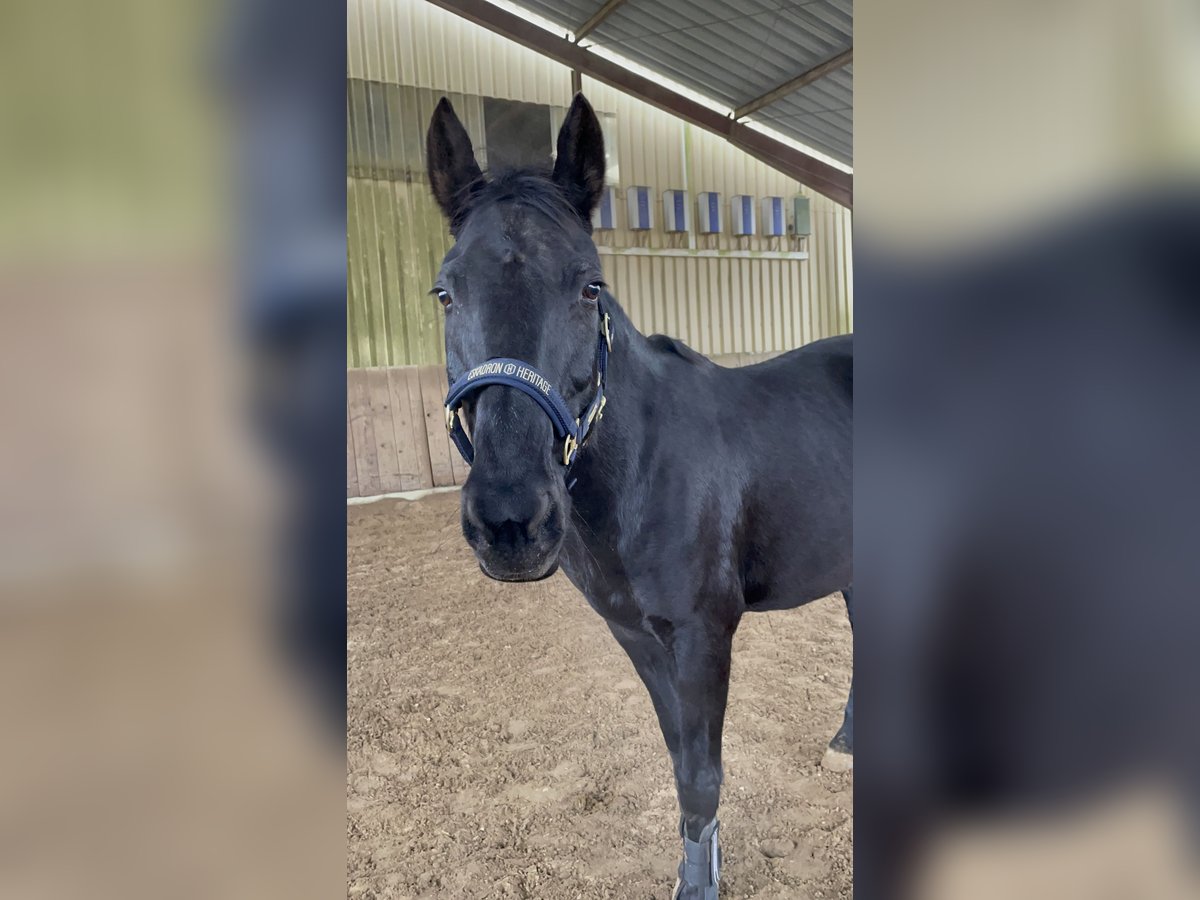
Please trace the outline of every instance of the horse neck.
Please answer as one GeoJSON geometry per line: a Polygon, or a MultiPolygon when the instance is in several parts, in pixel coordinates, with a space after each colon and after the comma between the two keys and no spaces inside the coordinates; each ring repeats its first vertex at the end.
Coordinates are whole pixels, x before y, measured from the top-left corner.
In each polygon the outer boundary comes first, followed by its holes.
{"type": "Polygon", "coordinates": [[[576,505],[594,521],[603,520],[605,511],[614,509],[617,502],[631,491],[639,495],[645,493],[645,485],[641,485],[642,467],[648,459],[646,449],[651,423],[647,421],[647,411],[652,415],[661,395],[662,365],[646,338],[636,328],[621,308],[609,299],[607,309],[612,320],[613,342],[608,364],[605,392],[607,400],[602,419],[582,451],[574,475],[577,484],[572,493],[577,497],[576,505]]]}

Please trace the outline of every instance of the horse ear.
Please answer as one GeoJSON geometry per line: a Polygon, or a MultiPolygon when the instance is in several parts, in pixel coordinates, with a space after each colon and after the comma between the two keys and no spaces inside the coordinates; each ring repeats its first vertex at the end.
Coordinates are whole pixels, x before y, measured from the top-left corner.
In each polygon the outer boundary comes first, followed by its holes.
{"type": "Polygon", "coordinates": [[[592,214],[603,192],[606,165],[603,134],[599,120],[582,93],[577,93],[574,98],[557,138],[557,156],[553,171],[553,178],[563,189],[586,225],[590,228],[592,214]]]}
{"type": "Polygon", "coordinates": [[[471,141],[448,99],[443,97],[436,106],[426,138],[426,155],[427,169],[433,195],[450,223],[452,233],[456,232],[469,199],[471,187],[482,180],[482,172],[475,158],[471,141]]]}

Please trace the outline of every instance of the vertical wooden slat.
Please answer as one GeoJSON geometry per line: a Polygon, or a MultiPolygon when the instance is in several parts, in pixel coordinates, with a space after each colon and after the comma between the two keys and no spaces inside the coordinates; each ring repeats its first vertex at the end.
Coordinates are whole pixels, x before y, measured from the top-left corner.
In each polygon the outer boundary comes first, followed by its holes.
{"type": "Polygon", "coordinates": [[[407,183],[393,184],[393,194],[398,224],[398,239],[401,267],[397,277],[405,331],[403,362],[416,365],[421,352],[421,331],[419,321],[422,299],[427,300],[419,286],[422,279],[427,277],[426,267],[418,245],[433,238],[422,234],[414,220],[411,197],[413,185],[407,183]]]}
{"type": "Polygon", "coordinates": [[[733,260],[721,257],[717,260],[718,270],[718,286],[711,296],[715,302],[714,325],[716,332],[716,347],[723,353],[731,352],[733,345],[733,329],[731,316],[729,311],[733,290],[732,267],[733,260]]]}
{"type": "MultiPolygon", "coordinates": [[[[366,312],[367,332],[369,336],[370,359],[367,365],[378,366],[387,365],[387,329],[383,314],[387,299],[388,280],[385,262],[385,245],[388,239],[381,221],[379,181],[369,180],[365,183],[367,203],[368,240],[364,241],[363,249],[369,275],[370,288],[366,312]]],[[[367,127],[367,141],[373,155],[379,152],[385,127],[382,112],[382,84],[373,89],[369,85],[364,98],[367,127]]],[[[374,57],[377,72],[379,64],[377,52],[374,57]]]]}
{"type": "Polygon", "coordinates": [[[405,489],[402,482],[393,423],[393,413],[386,368],[371,368],[364,370],[367,395],[375,441],[376,457],[380,492],[391,492],[405,489]]]}
{"type": "Polygon", "coordinates": [[[417,368],[409,366],[391,368],[386,371],[391,402],[392,425],[396,443],[401,485],[401,490],[415,490],[433,487],[422,395],[417,368]]]}
{"type": "Polygon", "coordinates": [[[788,350],[796,345],[790,341],[790,305],[792,301],[790,289],[790,273],[799,263],[782,263],[775,267],[775,276],[778,300],[777,309],[777,336],[775,350],[788,350]]]}
{"type": "Polygon", "coordinates": [[[762,271],[762,260],[753,259],[746,261],[746,267],[748,271],[747,292],[744,301],[747,305],[750,315],[750,324],[748,337],[751,349],[756,352],[764,348],[766,297],[763,290],[762,271]]]}
{"type": "Polygon", "coordinates": [[[451,442],[450,451],[450,456],[452,475],[454,484],[462,486],[465,482],[470,472],[470,468],[460,454],[455,446],[451,442]]]}
{"type": "Polygon", "coordinates": [[[360,496],[359,488],[357,480],[357,469],[354,448],[353,433],[350,423],[349,405],[347,403],[347,429],[346,433],[347,449],[347,497],[360,496]]]}
{"type": "Polygon", "coordinates": [[[681,318],[679,314],[680,307],[686,304],[686,297],[676,283],[677,260],[672,258],[664,258],[662,269],[662,286],[664,301],[664,313],[662,325],[663,332],[668,335],[674,336],[694,345],[690,335],[680,325],[681,318]]]}
{"type": "Polygon", "coordinates": [[[438,365],[419,366],[418,375],[420,382],[432,478],[434,486],[449,486],[455,484],[450,453],[458,453],[451,446],[445,427],[443,401],[446,389],[445,369],[438,365]]]}
{"type": "Polygon", "coordinates": [[[753,328],[754,317],[756,313],[755,302],[756,297],[752,284],[752,276],[753,260],[738,258],[735,262],[739,277],[739,284],[737,304],[738,324],[737,334],[739,338],[738,349],[745,351],[757,349],[753,328]]]}
{"type": "Polygon", "coordinates": [[[380,486],[373,418],[370,406],[365,370],[349,370],[347,374],[348,408],[351,430],[353,434],[359,496],[369,496],[380,493],[380,486]]]}
{"type": "Polygon", "coordinates": [[[399,290],[402,264],[398,247],[403,223],[398,221],[395,196],[389,181],[372,182],[377,212],[377,239],[381,280],[379,312],[382,330],[377,351],[377,366],[388,366],[403,363],[405,359],[405,331],[404,294],[399,290]]]}
{"type": "Polygon", "coordinates": [[[361,292],[358,283],[360,279],[361,267],[358,262],[358,222],[356,188],[356,179],[347,178],[346,186],[347,234],[347,279],[346,283],[347,301],[347,320],[346,324],[347,342],[347,368],[353,368],[361,366],[356,310],[361,292]]]}
{"type": "Polygon", "coordinates": [[[708,342],[708,353],[723,353],[720,328],[720,306],[719,297],[722,287],[717,266],[703,266],[697,261],[697,279],[701,284],[700,292],[704,303],[702,307],[708,342]]]}
{"type": "Polygon", "coordinates": [[[785,346],[789,348],[797,347],[803,344],[799,325],[800,307],[802,300],[802,293],[800,289],[800,280],[804,263],[797,263],[796,265],[787,267],[784,274],[787,294],[786,310],[787,322],[787,341],[785,346]]]}

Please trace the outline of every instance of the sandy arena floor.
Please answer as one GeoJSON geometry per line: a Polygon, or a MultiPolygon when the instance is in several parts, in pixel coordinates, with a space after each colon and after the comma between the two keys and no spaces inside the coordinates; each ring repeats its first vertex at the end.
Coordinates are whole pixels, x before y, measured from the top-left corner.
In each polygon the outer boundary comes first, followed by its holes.
{"type": "MultiPolygon", "coordinates": [[[[348,897],[363,900],[422,898],[535,898],[549,900],[667,900],[678,863],[677,810],[669,761],[646,690],[604,625],[560,572],[541,584],[503,585],[481,575],[459,531],[457,492],[412,501],[390,500],[348,509],[348,897]]],[[[746,616],[737,636],[724,746],[725,778],[721,810],[724,859],[721,898],[798,899],[851,897],[852,775],[828,773],[818,765],[826,743],[836,730],[850,681],[851,639],[842,599],[836,595],[798,610],[746,616]]]]}

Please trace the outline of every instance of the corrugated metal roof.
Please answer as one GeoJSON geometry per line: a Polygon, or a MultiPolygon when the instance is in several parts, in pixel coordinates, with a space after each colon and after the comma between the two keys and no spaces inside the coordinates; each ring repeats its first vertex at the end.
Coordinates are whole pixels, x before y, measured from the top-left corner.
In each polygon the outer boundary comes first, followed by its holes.
{"type": "MultiPolygon", "coordinates": [[[[626,0],[581,42],[600,51],[605,48],[736,109],[852,46],[852,0],[741,0],[735,8],[722,0],[626,0]]],[[[775,101],[749,117],[844,163],[852,163],[852,66],[846,65],[775,101]]],[[[519,4],[571,32],[603,7],[605,0],[519,0],[519,4]]]]}

